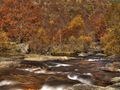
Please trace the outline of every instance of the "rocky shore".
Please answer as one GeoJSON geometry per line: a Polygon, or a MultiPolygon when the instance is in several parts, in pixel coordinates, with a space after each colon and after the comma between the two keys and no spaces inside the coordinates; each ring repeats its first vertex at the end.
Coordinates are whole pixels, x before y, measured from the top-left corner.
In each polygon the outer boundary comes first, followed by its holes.
{"type": "Polygon", "coordinates": [[[105,87],[93,85],[92,85],[78,84],[74,85],[70,88],[64,89],[67,90],[120,90],[120,83],[118,83],[113,85],[105,87]]]}

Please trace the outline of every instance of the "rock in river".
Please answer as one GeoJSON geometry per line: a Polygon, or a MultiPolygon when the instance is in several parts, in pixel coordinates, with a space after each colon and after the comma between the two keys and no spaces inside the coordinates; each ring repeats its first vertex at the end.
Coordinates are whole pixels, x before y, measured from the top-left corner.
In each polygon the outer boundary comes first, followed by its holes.
{"type": "Polygon", "coordinates": [[[115,62],[111,63],[107,63],[103,69],[102,67],[102,70],[112,72],[120,72],[120,62],[115,62]]]}
{"type": "Polygon", "coordinates": [[[115,88],[108,86],[110,87],[104,87],[92,85],[81,84],[77,84],[75,85],[71,88],[65,89],[66,90],[120,90],[119,88],[115,88]]]}
{"type": "Polygon", "coordinates": [[[114,82],[120,82],[120,77],[114,77],[114,79],[113,77],[111,81],[114,82]]]}

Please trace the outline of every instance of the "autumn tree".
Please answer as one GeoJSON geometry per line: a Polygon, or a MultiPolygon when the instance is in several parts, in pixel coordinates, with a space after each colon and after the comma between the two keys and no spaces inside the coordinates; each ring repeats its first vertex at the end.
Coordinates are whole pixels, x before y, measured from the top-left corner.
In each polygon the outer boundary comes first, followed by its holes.
{"type": "Polygon", "coordinates": [[[40,6],[33,3],[32,0],[3,0],[3,2],[1,6],[0,7],[0,28],[6,32],[8,32],[8,34],[10,38],[12,41],[16,41],[20,43],[23,42],[27,41],[30,36],[31,36],[32,32],[32,30],[33,30],[37,29],[40,25],[40,6]]]}
{"type": "Polygon", "coordinates": [[[0,50],[2,50],[2,51],[6,49],[7,49],[9,44],[8,45],[9,41],[9,38],[7,37],[7,33],[1,30],[0,31],[0,50]]]}
{"type": "Polygon", "coordinates": [[[120,28],[112,28],[110,29],[109,29],[107,34],[105,35],[104,36],[103,38],[102,36],[102,40],[104,48],[105,53],[109,55],[120,55],[120,28]]]}
{"type": "Polygon", "coordinates": [[[49,51],[50,49],[49,43],[51,42],[49,38],[48,34],[45,29],[41,28],[37,30],[36,30],[32,33],[32,37],[30,39],[30,48],[32,52],[37,53],[45,54],[49,52],[51,51],[49,51]],[[33,39],[33,37],[34,37],[34,38],[33,39]]]}
{"type": "Polygon", "coordinates": [[[102,38],[101,40],[103,44],[103,48],[106,54],[110,55],[114,55],[112,54],[116,55],[120,55],[120,12],[119,7],[120,9],[120,3],[115,2],[111,2],[111,5],[108,12],[106,16],[107,28],[106,32],[107,30],[107,32],[102,38]]]}
{"type": "Polygon", "coordinates": [[[87,51],[89,46],[90,46],[90,44],[92,41],[92,39],[90,35],[89,36],[85,29],[85,26],[83,18],[82,19],[81,15],[77,15],[79,16],[74,17],[68,24],[65,28],[64,30],[59,30],[57,34],[57,38],[55,39],[58,39],[59,43],[59,47],[63,50],[61,51],[65,51],[65,50],[70,52],[83,51],[87,51]]]}

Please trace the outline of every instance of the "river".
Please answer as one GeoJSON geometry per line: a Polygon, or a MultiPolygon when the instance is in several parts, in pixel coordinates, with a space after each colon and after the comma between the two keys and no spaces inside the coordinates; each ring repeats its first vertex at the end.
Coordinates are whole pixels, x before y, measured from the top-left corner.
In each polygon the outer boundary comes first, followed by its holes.
{"type": "Polygon", "coordinates": [[[0,90],[63,90],[68,87],[70,87],[75,84],[81,83],[83,84],[92,85],[105,86],[113,84],[113,82],[111,82],[111,78],[118,76],[120,76],[120,73],[118,72],[108,72],[101,69],[104,67],[105,67],[106,63],[112,63],[112,61],[107,60],[104,58],[92,58],[80,59],[80,58],[78,59],[71,60],[65,61],[57,60],[40,62],[36,61],[22,61],[17,67],[13,67],[3,71],[0,74],[0,90]]]}

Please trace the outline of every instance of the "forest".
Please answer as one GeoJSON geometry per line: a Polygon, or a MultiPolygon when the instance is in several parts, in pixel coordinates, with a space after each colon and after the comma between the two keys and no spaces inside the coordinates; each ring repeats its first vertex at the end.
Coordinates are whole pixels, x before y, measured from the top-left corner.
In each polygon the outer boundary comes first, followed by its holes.
{"type": "Polygon", "coordinates": [[[89,51],[94,50],[98,48],[107,55],[120,55],[120,4],[119,0],[0,0],[0,52],[9,52],[12,50],[12,52],[19,52],[19,50],[13,50],[12,49],[13,47],[14,49],[17,44],[25,43],[29,45],[29,53],[49,54],[64,53],[89,52],[89,51]]]}

